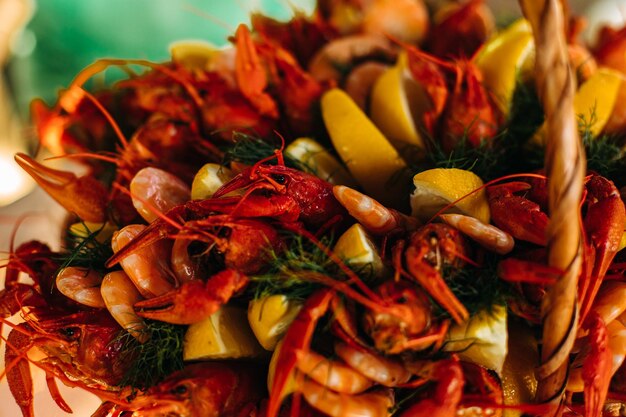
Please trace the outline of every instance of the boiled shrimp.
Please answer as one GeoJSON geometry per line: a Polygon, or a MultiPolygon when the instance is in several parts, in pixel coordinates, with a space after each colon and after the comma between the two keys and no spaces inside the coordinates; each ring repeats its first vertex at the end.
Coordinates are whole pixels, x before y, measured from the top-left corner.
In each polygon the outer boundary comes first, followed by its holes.
{"type": "Polygon", "coordinates": [[[189,252],[189,245],[193,242],[190,239],[176,238],[172,247],[170,262],[171,261],[172,270],[181,284],[185,282],[200,278],[201,271],[196,262],[194,262],[189,252]]]}
{"type": "Polygon", "coordinates": [[[408,382],[412,375],[400,362],[369,352],[364,348],[352,346],[338,341],[335,345],[335,353],[351,367],[375,382],[382,385],[390,387],[394,387],[408,382]]]}
{"type": "Polygon", "coordinates": [[[300,389],[304,397],[309,404],[318,410],[332,417],[385,417],[390,415],[389,411],[394,404],[393,393],[392,389],[378,389],[355,396],[336,393],[330,390],[314,381],[305,379],[301,385],[300,389]]]}
{"type": "Polygon", "coordinates": [[[337,360],[330,359],[312,351],[301,350],[296,352],[298,370],[306,374],[310,378],[329,389],[339,393],[352,394],[357,394],[363,392],[372,386],[373,382],[365,376],[344,363],[337,360]]]}
{"type": "MultiPolygon", "coordinates": [[[[146,247],[137,250],[121,260],[120,264],[143,297],[150,298],[163,294],[174,288],[173,274],[167,262],[170,256],[171,246],[167,240],[160,240],[146,247]]],[[[132,241],[137,235],[146,228],[142,225],[135,224],[126,226],[114,234],[112,241],[113,252],[117,252],[132,241]]]]}
{"type": "Polygon", "coordinates": [[[323,47],[311,60],[309,64],[309,72],[317,81],[331,81],[340,82],[342,78],[342,69],[348,68],[356,62],[361,62],[368,59],[392,63],[396,60],[397,51],[388,39],[380,36],[370,35],[354,35],[332,41],[323,47]]]}
{"type": "Polygon", "coordinates": [[[371,90],[380,75],[387,70],[390,66],[386,64],[377,62],[367,62],[354,68],[346,78],[344,89],[348,94],[361,109],[367,112],[368,110],[368,101],[371,90]]]}
{"type": "Polygon", "coordinates": [[[100,285],[103,278],[102,274],[92,269],[73,267],[67,267],[60,270],[56,278],[56,285],[58,290],[67,297],[81,304],[95,308],[105,308],[106,306],[100,292],[100,285]]]}
{"type": "Polygon", "coordinates": [[[127,274],[123,271],[115,271],[106,275],[103,279],[100,289],[102,298],[112,317],[126,330],[141,343],[147,341],[148,335],[145,331],[146,325],[142,318],[136,314],[133,305],[143,299],[143,298],[127,274]]]}
{"type": "Polygon", "coordinates": [[[158,213],[163,213],[174,207],[189,201],[191,192],[189,186],[176,176],[158,168],[149,167],[141,170],[134,176],[130,184],[130,192],[133,205],[141,216],[148,222],[151,222],[158,218],[158,213]]]}
{"type": "Polygon", "coordinates": [[[473,217],[459,214],[441,214],[439,217],[446,223],[454,227],[484,247],[489,250],[503,255],[512,251],[514,246],[514,241],[511,235],[492,225],[486,224],[473,217]]]}

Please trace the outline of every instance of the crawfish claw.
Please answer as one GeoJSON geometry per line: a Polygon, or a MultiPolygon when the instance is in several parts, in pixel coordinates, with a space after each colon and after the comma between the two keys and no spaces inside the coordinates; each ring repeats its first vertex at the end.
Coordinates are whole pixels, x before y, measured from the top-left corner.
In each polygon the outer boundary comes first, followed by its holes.
{"type": "Polygon", "coordinates": [[[162,321],[174,324],[182,324],[186,325],[198,322],[208,317],[214,313],[234,295],[245,287],[249,281],[247,276],[237,271],[227,269],[217,273],[208,279],[205,283],[199,280],[188,281],[178,288],[168,292],[161,296],[138,302],[134,306],[139,316],[150,319],[162,321]]]}
{"type": "Polygon", "coordinates": [[[82,219],[89,222],[104,222],[106,218],[107,191],[104,185],[91,176],[78,177],[73,173],[50,168],[36,161],[26,154],[19,153],[14,156],[17,163],[54,199],[62,206],[82,219]]]}

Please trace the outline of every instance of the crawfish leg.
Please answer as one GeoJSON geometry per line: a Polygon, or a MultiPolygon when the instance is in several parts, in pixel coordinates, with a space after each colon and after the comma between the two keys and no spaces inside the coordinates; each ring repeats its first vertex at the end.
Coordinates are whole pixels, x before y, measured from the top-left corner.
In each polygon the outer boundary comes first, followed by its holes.
{"type": "Polygon", "coordinates": [[[33,398],[33,386],[29,363],[24,353],[30,346],[30,338],[26,335],[17,330],[12,330],[9,334],[6,341],[5,360],[7,382],[10,390],[24,417],[34,417],[33,398]]]}
{"type": "Polygon", "coordinates": [[[468,319],[469,315],[467,310],[450,289],[443,279],[439,271],[434,267],[423,260],[424,254],[419,250],[411,246],[406,249],[406,258],[407,268],[411,275],[430,295],[433,299],[449,312],[453,319],[459,324],[468,319]]]}
{"type": "Polygon", "coordinates": [[[67,413],[73,413],[72,409],[65,401],[62,397],[58,388],[58,386],[53,374],[46,372],[46,381],[48,389],[51,395],[55,402],[61,409],[67,413]]]}
{"type": "Polygon", "coordinates": [[[585,409],[585,417],[597,416],[602,414],[602,409],[608,393],[611,374],[612,354],[608,345],[608,336],[606,326],[601,317],[596,313],[590,313],[582,326],[589,331],[589,337],[590,351],[588,357],[584,359],[583,368],[584,391],[585,409]]]}
{"type": "Polygon", "coordinates": [[[219,272],[212,276],[205,284],[201,281],[197,280],[186,282],[180,287],[158,297],[136,303],[135,307],[139,316],[150,319],[162,321],[174,324],[191,324],[201,321],[214,313],[234,295],[244,288],[249,281],[248,277],[237,271],[228,269],[219,272]]]}

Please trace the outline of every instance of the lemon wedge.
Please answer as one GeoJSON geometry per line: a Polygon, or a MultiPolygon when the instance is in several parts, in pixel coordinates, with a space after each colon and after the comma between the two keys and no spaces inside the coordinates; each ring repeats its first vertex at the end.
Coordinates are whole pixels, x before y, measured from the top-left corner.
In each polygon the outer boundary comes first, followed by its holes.
{"type": "Polygon", "coordinates": [[[358,185],[354,179],[342,164],[321,145],[316,141],[310,138],[303,137],[295,140],[285,148],[285,153],[309,167],[314,171],[317,176],[335,185],[345,185],[353,188],[358,185]]]}
{"type": "MultiPolygon", "coordinates": [[[[608,68],[600,68],[587,80],[578,88],[574,98],[574,109],[576,114],[589,129],[594,138],[602,131],[609,120],[616,104],[622,83],[625,78],[623,74],[615,70],[608,68]]],[[[545,144],[546,130],[546,124],[545,122],[531,139],[537,144],[541,145],[545,144]]]]}
{"type": "Polygon", "coordinates": [[[444,350],[458,352],[460,359],[480,365],[493,370],[501,374],[508,348],[507,342],[508,338],[507,327],[507,311],[505,306],[494,306],[490,312],[483,310],[474,315],[467,321],[459,325],[454,325],[449,328],[444,350]]]}
{"type": "Polygon", "coordinates": [[[518,78],[523,78],[532,72],[534,64],[534,43],[531,26],[526,20],[520,19],[495,36],[485,44],[477,56],[475,62],[482,73],[485,87],[495,96],[496,102],[505,117],[508,113],[518,78]]]}
{"type": "Polygon", "coordinates": [[[249,304],[248,309],[248,322],[255,336],[263,348],[270,351],[274,350],[278,342],[298,313],[301,307],[301,303],[289,299],[283,295],[273,295],[252,300],[249,304]]]}
{"type": "Polygon", "coordinates": [[[215,192],[224,184],[234,177],[234,174],[227,168],[219,164],[213,163],[207,163],[198,171],[193,180],[191,190],[191,200],[202,199],[206,199],[212,197],[215,192]]]}
{"type": "Polygon", "coordinates": [[[220,51],[212,43],[196,40],[185,40],[171,43],[169,47],[171,57],[173,61],[191,69],[205,69],[210,60],[220,51]]]}
{"type": "Polygon", "coordinates": [[[396,65],[386,70],[377,80],[373,86],[371,96],[370,117],[374,123],[396,148],[404,156],[407,145],[423,150],[425,146],[415,122],[429,106],[429,101],[423,90],[407,72],[407,62],[406,52],[399,55],[396,65]]]}
{"type": "MultiPolygon", "coordinates": [[[[508,331],[509,335],[508,346],[508,353],[504,362],[503,369],[501,375],[504,398],[504,403],[508,405],[523,404],[529,404],[533,402],[537,387],[537,381],[534,374],[534,370],[539,363],[539,354],[536,340],[533,335],[532,329],[526,324],[516,320],[510,320],[508,324],[508,331]]],[[[504,417],[518,417],[522,415],[521,411],[513,409],[504,409],[504,417]]]]}
{"type": "Polygon", "coordinates": [[[321,103],[322,116],[335,149],[355,179],[365,190],[369,195],[388,206],[397,206],[402,204],[404,194],[397,188],[401,185],[394,186],[393,178],[400,172],[406,168],[406,164],[397,151],[380,131],[346,93],[339,89],[331,89],[322,96],[321,103]]]}
{"type": "Polygon", "coordinates": [[[335,254],[346,261],[346,263],[353,267],[360,268],[371,265],[373,277],[379,277],[383,274],[384,266],[378,250],[371,238],[361,224],[356,223],[340,236],[335,245],[333,250],[335,254]]]}
{"type": "Polygon", "coordinates": [[[204,320],[189,326],[184,338],[183,347],[183,357],[184,361],[240,358],[246,358],[262,356],[265,352],[256,339],[248,324],[247,313],[243,308],[226,305],[204,320]]]}
{"type": "Polygon", "coordinates": [[[459,212],[476,218],[486,224],[490,222],[490,211],[485,189],[469,194],[483,186],[483,181],[476,175],[470,171],[453,168],[436,168],[421,172],[415,175],[413,179],[415,190],[410,199],[412,215],[423,221],[428,221],[439,211],[446,206],[462,197],[463,199],[450,208],[448,212],[459,212]]]}
{"type": "Polygon", "coordinates": [[[590,131],[595,138],[603,129],[610,117],[617,101],[618,94],[625,76],[618,71],[608,68],[599,68],[591,77],[580,86],[574,98],[574,108],[577,115],[590,125],[590,131]]]}

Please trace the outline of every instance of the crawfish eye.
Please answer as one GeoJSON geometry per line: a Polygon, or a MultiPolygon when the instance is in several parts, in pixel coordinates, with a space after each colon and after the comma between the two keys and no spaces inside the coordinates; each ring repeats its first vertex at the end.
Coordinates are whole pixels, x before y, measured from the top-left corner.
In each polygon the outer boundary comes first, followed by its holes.
{"type": "Polygon", "coordinates": [[[64,328],[60,330],[61,335],[70,340],[74,340],[78,339],[79,334],[78,330],[74,328],[68,327],[69,328],[64,328]]]}
{"type": "Polygon", "coordinates": [[[171,394],[178,396],[182,396],[186,394],[188,391],[188,389],[186,385],[181,384],[176,386],[170,390],[171,394]]]}
{"type": "Polygon", "coordinates": [[[271,176],[273,180],[277,182],[279,184],[283,185],[287,182],[287,178],[283,175],[279,174],[272,174],[271,176]]]}

